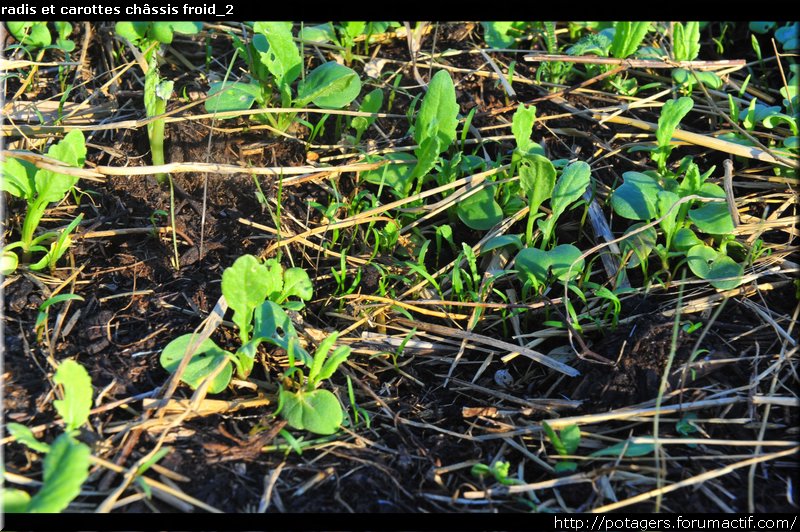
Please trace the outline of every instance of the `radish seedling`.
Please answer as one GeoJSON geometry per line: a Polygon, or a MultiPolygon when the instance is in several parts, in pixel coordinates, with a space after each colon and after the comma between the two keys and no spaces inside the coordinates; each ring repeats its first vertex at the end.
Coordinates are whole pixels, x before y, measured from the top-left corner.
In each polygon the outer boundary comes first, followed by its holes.
{"type": "MultiPolygon", "coordinates": [[[[71,243],[69,235],[81,221],[82,214],[77,217],[62,231],[49,231],[33,237],[49,204],[62,200],[78,181],[78,176],[35,167],[31,162],[11,156],[3,160],[2,169],[3,180],[0,184],[0,189],[27,201],[27,209],[21,231],[20,240],[7,245],[2,249],[2,275],[8,275],[18,267],[19,258],[14,250],[19,248],[22,253],[22,263],[28,263],[31,270],[41,270],[48,266],[53,269],[57,260],[65,253],[71,243]],[[45,253],[38,261],[32,263],[33,253],[45,253]],[[48,250],[43,244],[49,241],[53,241],[48,250]]],[[[49,148],[47,155],[69,167],[79,168],[83,166],[87,152],[83,132],[75,130],[70,132],[60,141],[49,148]]]]}
{"type": "MultiPolygon", "coordinates": [[[[302,74],[303,63],[300,51],[294,41],[291,22],[256,22],[253,26],[254,35],[250,44],[246,45],[236,37],[234,44],[247,60],[252,82],[216,82],[211,84],[205,107],[208,112],[220,112],[250,109],[254,103],[266,108],[271,102],[275,93],[279,96],[281,108],[302,108],[312,104],[324,109],[340,109],[349,105],[360,94],[361,82],[356,71],[334,62],[326,62],[311,71],[298,83],[295,93],[291,87],[302,74]]],[[[286,131],[293,123],[296,113],[279,113],[276,118],[271,112],[256,116],[259,120],[268,122],[281,132],[286,131]]]]}

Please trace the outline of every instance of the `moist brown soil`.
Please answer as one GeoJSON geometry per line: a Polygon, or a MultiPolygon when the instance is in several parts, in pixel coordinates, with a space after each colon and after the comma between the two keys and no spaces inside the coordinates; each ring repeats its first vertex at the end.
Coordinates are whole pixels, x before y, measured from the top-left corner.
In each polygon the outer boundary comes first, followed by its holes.
{"type": "MultiPolygon", "coordinates": [[[[4,286],[4,407],[6,419],[32,427],[54,421],[48,360],[75,359],[88,369],[96,394],[102,391],[104,404],[154,392],[170,377],[158,362],[161,349],[175,337],[194,330],[220,297],[221,272],[243,254],[261,255],[271,241],[266,233],[240,222],[241,218],[273,227],[271,207],[258,202],[257,180],[266,198],[276,198],[276,181],[264,176],[182,173],[174,175],[179,268],[173,268],[171,235],[153,232],[76,239],[66,263],[53,274],[65,280],[79,266],[76,290],[85,300],[72,302],[59,338],[40,343],[33,326],[46,293],[41,282],[27,271],[6,279],[4,286]]],[[[491,405],[493,400],[459,384],[443,385],[448,366],[427,353],[410,353],[397,361],[359,359],[360,373],[349,367],[360,402],[371,404],[372,427],[358,426],[362,441],[308,449],[298,456],[272,433],[269,441],[252,432],[259,425],[266,431],[276,428],[275,405],[187,420],[168,444],[175,449],[159,464],[190,480],[177,484],[188,494],[226,512],[254,511],[265,491],[265,478],[280,469],[280,485],[272,507],[289,512],[437,512],[468,508],[447,502],[453,494],[487,487],[493,483],[470,476],[468,467],[453,475],[443,475],[437,468],[470,461],[486,463],[501,455],[515,466],[527,458],[498,439],[453,438],[451,433],[466,433],[468,426],[501,431],[504,419],[464,417],[464,408],[491,405]],[[381,411],[381,401],[398,417],[392,420],[381,411]],[[283,448],[260,453],[262,446],[280,443],[283,448]]],[[[674,321],[655,312],[665,304],[654,297],[626,302],[621,317],[639,316],[613,330],[584,334],[593,351],[614,363],[610,366],[589,359],[574,361],[582,375],[561,383],[557,396],[582,401],[578,409],[534,412],[514,419],[522,425],[553,417],[593,414],[655,400],[672,349],[674,321]]],[[[221,126],[206,119],[169,124],[166,151],[170,162],[198,162],[287,167],[305,164],[308,156],[303,142],[272,137],[266,132],[215,132],[209,144],[209,128],[221,126]]],[[[87,198],[71,214],[85,213],[81,233],[169,225],[170,193],[150,176],[117,177],[79,184],[87,198]]],[[[290,255],[315,278],[315,296],[301,316],[305,323],[323,330],[341,330],[351,322],[328,314],[338,303],[329,300],[335,287],[328,274],[338,263],[292,244],[281,257],[286,266],[290,255]]],[[[510,121],[513,110],[495,112],[513,104],[496,81],[468,74],[455,74],[461,113],[477,108],[474,124],[479,127],[510,121]]],[[[745,342],[726,343],[728,337],[763,325],[757,316],[737,308],[719,319],[704,345],[711,357],[733,358],[741,345],[751,357],[754,336],[765,350],[775,341],[774,331],[765,328],[745,342]]],[[[119,166],[147,164],[149,147],[144,129],[94,140],[110,150],[89,149],[88,163],[119,166]]],[[[291,219],[317,221],[322,217],[308,202],[329,203],[328,187],[311,182],[282,190],[281,206],[288,229],[301,230],[291,219]]],[[[537,398],[559,378],[522,359],[506,365],[495,359],[475,384],[496,390],[492,375],[505,367],[522,381],[520,397],[537,398]]],[[[798,485],[797,470],[784,467],[774,476],[758,470],[757,511],[788,511],[788,503],[774,494],[785,493],[787,477],[798,485]]],[[[707,397],[704,386],[739,387],[749,380],[743,365],[728,364],[691,382],[684,401],[707,397]]],[[[449,24],[438,38],[439,50],[473,48],[477,28],[449,24]]],[[[19,444],[4,445],[6,469],[21,475],[39,470],[35,455],[19,444]]],[[[693,512],[709,512],[708,500],[693,496],[690,489],[672,494],[664,503],[665,509],[693,512]]],[[[138,418],[140,402],[129,409],[114,409],[92,416],[93,432],[138,418]]],[[[738,511],[746,510],[747,473],[724,476],[723,487],[734,496],[725,501],[738,511]]],[[[559,494],[571,508],[590,508],[598,493],[590,484],[576,484],[559,494]]],[[[580,211],[565,214],[560,240],[587,243],[594,238],[580,224],[580,211]]],[[[263,349],[251,377],[256,381],[272,381],[279,375],[278,354],[263,349]]],[[[454,382],[469,383],[486,354],[468,349],[453,375],[454,382]]],[[[758,426],[703,425],[711,438],[757,437],[758,426]]],[[[688,362],[698,333],[680,332],[674,347],[673,371],[688,362]]],[[[128,465],[151,450],[160,433],[136,432],[126,458],[128,465]]],[[[543,139],[552,159],[571,157],[563,142],[538,123],[533,138],[543,139]]],[[[765,293],[766,302],[777,312],[791,314],[797,302],[792,291],[765,293]]],[[[674,481],[699,473],[709,462],[693,465],[690,453],[687,462],[671,462],[667,476],[674,481]]],[[[785,438],[785,427],[797,421],[797,408],[786,408],[764,438],[785,438]]],[[[571,128],[600,134],[593,124],[572,117],[547,122],[547,128],[571,128]]],[[[621,160],[616,168],[600,168],[594,176],[609,187],[618,181],[627,163],[621,160]]],[[[447,59],[453,67],[477,70],[484,62],[474,53],[447,59]]],[[[529,500],[500,501],[481,508],[530,512],[529,500]]],[[[380,277],[371,265],[361,273],[362,293],[373,293],[380,277]]],[[[87,431],[81,437],[90,444],[108,438],[118,449],[107,457],[112,460],[128,442],[87,431]]],[[[175,510],[155,499],[126,506],[126,511],[175,510]]],[[[409,60],[405,40],[384,47],[384,57],[409,60]]],[[[523,475],[528,483],[553,478],[528,460],[523,475]]],[[[517,101],[530,101],[547,93],[541,87],[521,85],[517,101]]],[[[342,194],[352,196],[358,186],[352,175],[344,174],[336,184],[342,194]]],[[[221,346],[236,344],[230,328],[219,328],[212,338],[221,346]]],[[[474,244],[483,235],[456,226],[456,241],[474,244]]],[[[591,139],[570,138],[572,153],[592,153],[591,139]]],[[[346,375],[338,374],[332,383],[343,403],[348,404],[346,375]]],[[[252,396],[250,389],[233,387],[215,398],[227,400],[252,396]]],[[[537,104],[539,117],[565,112],[558,104],[547,101],[537,104]]],[[[511,151],[512,141],[486,145],[491,158],[511,151]]],[[[121,478],[96,470],[90,480],[115,486],[121,478]]],[[[377,124],[386,131],[408,129],[399,119],[380,119],[377,124]]],[[[747,404],[738,404],[725,413],[729,417],[749,417],[747,404]]],[[[436,269],[454,258],[446,248],[429,266],[436,269]]],[[[580,96],[565,95],[571,105],[581,108],[596,105],[580,96]]],[[[510,333],[498,327],[481,333],[509,341],[510,333]]],[[[533,79],[532,64],[518,62],[517,73],[533,79]]],[[[393,112],[404,112],[410,99],[399,93],[393,112]]],[[[533,315],[523,320],[527,327],[542,327],[542,315],[533,315]]],[[[537,434],[524,437],[531,451],[543,445],[537,434]]],[[[20,204],[9,202],[11,226],[18,221],[20,204]]],[[[536,348],[545,353],[564,342],[561,337],[536,348]]],[[[653,511],[652,502],[627,508],[633,511],[653,511]]],[[[47,442],[59,432],[53,427],[40,435],[47,442]]],[[[246,122],[229,121],[223,127],[234,130],[246,122]]],[[[191,391],[180,386],[176,396],[191,397],[191,391]]],[[[655,122],[658,116],[642,111],[643,118],[655,122]]],[[[54,312],[49,319],[50,335],[56,326],[54,312]]],[[[524,220],[510,231],[524,233],[524,220]]],[[[677,437],[669,423],[664,437],[677,437]]],[[[612,228],[621,232],[625,226],[616,220],[612,228]]],[[[425,317],[425,321],[447,325],[444,321],[425,317]]],[[[201,114],[200,105],[188,114],[201,114]]],[[[624,425],[615,421],[606,430],[624,425]]],[[[687,147],[682,154],[700,152],[687,147]]]]}

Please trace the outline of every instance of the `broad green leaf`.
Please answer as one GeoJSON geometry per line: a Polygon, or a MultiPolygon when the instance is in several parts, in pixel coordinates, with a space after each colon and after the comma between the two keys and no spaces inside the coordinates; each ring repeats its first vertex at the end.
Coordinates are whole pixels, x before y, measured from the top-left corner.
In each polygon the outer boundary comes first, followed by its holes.
{"type": "Polygon", "coordinates": [[[610,48],[610,52],[613,57],[621,59],[626,58],[637,51],[647,33],[651,23],[642,21],[634,22],[621,21],[616,24],[613,41],[610,48]]]}
{"type": "Polygon", "coordinates": [[[674,23],[673,46],[673,53],[675,61],[691,61],[696,59],[700,50],[700,43],[699,22],[695,21],[688,21],[685,26],[680,23],[674,23]]]}
{"type": "MultiPolygon", "coordinates": [[[[180,380],[188,385],[195,390],[207,376],[217,367],[228,360],[229,355],[215,344],[212,339],[206,339],[199,346],[186,367],[180,380]]],[[[185,334],[173,340],[165,347],[160,356],[160,363],[165,370],[172,373],[178,368],[188,347],[196,341],[196,334],[185,334]]],[[[230,381],[232,374],[232,366],[228,363],[224,369],[213,379],[207,392],[214,394],[223,391],[230,381]]]]}
{"type": "MultiPolygon", "coordinates": [[[[633,268],[638,266],[645,261],[655,247],[657,239],[657,233],[655,228],[651,227],[626,238],[620,242],[620,248],[623,255],[627,256],[629,252],[634,251],[626,265],[627,268],[633,268]]],[[[639,229],[646,224],[640,223],[635,223],[628,228],[625,233],[626,235],[639,229]]]]}
{"type": "Polygon", "coordinates": [[[433,132],[439,139],[441,151],[446,150],[452,143],[456,136],[456,130],[458,122],[457,117],[459,109],[456,99],[455,90],[451,76],[446,70],[441,70],[434,75],[429,84],[427,92],[423,99],[417,117],[414,130],[414,139],[419,144],[433,132]]]}
{"type": "Polygon", "coordinates": [[[471,229],[481,231],[489,230],[502,220],[503,216],[502,210],[498,203],[494,200],[494,186],[489,186],[481,189],[469,197],[457,203],[456,211],[461,221],[471,229]]]}
{"type": "Polygon", "coordinates": [[[17,442],[22,444],[37,452],[46,453],[50,451],[50,445],[46,443],[39,441],[35,436],[30,428],[24,425],[17,423],[8,423],[7,428],[8,432],[14,437],[17,442]]]}
{"type": "Polygon", "coordinates": [[[273,269],[271,270],[252,255],[243,255],[236,260],[232,266],[224,270],[222,278],[222,292],[229,306],[234,312],[233,321],[239,327],[240,333],[245,339],[249,338],[250,325],[254,309],[266,299],[268,294],[280,294],[282,286],[280,271],[276,276],[273,269]]]}
{"type": "Polygon", "coordinates": [[[337,431],[343,420],[343,415],[341,406],[336,398],[330,391],[322,389],[309,392],[302,391],[292,392],[281,388],[280,392],[282,405],[281,415],[291,427],[300,430],[305,430],[322,435],[330,435],[337,431]]]}
{"type": "Polygon", "coordinates": [[[707,203],[700,207],[689,211],[689,217],[701,232],[714,235],[731,234],[734,230],[734,224],[727,203],[707,203]]]}
{"type": "Polygon", "coordinates": [[[607,448],[596,451],[590,454],[591,457],[601,457],[606,456],[621,457],[634,457],[645,456],[653,452],[654,448],[654,445],[650,443],[644,443],[630,444],[626,441],[624,441],[607,448]]]}
{"type": "Polygon", "coordinates": [[[706,276],[706,278],[714,288],[721,290],[730,290],[742,284],[744,271],[743,266],[737,263],[731,258],[723,254],[718,254],[716,260],[714,260],[706,276]]]}
{"type": "Polygon", "coordinates": [[[550,202],[552,213],[550,217],[543,221],[539,220],[539,226],[542,231],[544,241],[549,242],[554,230],[556,222],[570,204],[580,199],[590,184],[590,166],[586,163],[582,161],[578,161],[566,167],[557,181],[552,193],[552,197],[550,202]]]}
{"type": "Polygon", "coordinates": [[[553,195],[556,182],[556,172],[555,168],[550,160],[540,155],[529,155],[519,168],[520,184],[528,199],[531,213],[535,215],[542,203],[548,199],[553,195]]]}
{"type": "Polygon", "coordinates": [[[695,232],[688,228],[681,228],[676,233],[672,245],[673,248],[678,251],[683,252],[687,251],[696,245],[704,243],[695,235],[695,232]]]}
{"type": "Polygon", "coordinates": [[[88,477],[91,451],[88,446],[74,440],[69,434],[63,433],[52,443],[50,451],[44,459],[43,470],[43,477],[44,483],[40,491],[30,500],[26,511],[32,513],[57,513],[63,511],[73,499],[79,495],[81,486],[88,477]]]}
{"type": "MultiPolygon", "coordinates": [[[[267,301],[255,309],[254,324],[255,322],[254,337],[266,339],[272,343],[286,350],[289,350],[289,342],[291,338],[297,336],[296,330],[291,320],[284,310],[278,305],[271,301],[267,301]]],[[[307,353],[301,353],[304,363],[310,362],[311,358],[307,353]]]]}
{"type": "Polygon", "coordinates": [[[706,86],[713,89],[720,89],[723,84],[722,78],[712,72],[698,71],[693,73],[686,69],[680,68],[672,69],[671,75],[676,84],[683,86],[693,87],[698,80],[706,86]]]}
{"type": "Polygon", "coordinates": [[[2,179],[0,179],[0,189],[8,192],[12,195],[30,201],[35,197],[35,183],[34,179],[37,169],[32,163],[8,156],[2,163],[2,179]]]}
{"type": "Polygon", "coordinates": [[[531,138],[534,123],[536,119],[536,107],[532,105],[529,107],[525,107],[524,103],[520,103],[519,107],[513,116],[512,123],[512,130],[517,146],[517,150],[523,153],[527,153],[529,148],[533,142],[531,138]]]}
{"type": "Polygon", "coordinates": [[[578,425],[572,424],[560,431],[560,438],[568,455],[573,455],[578,449],[581,439],[580,429],[578,425]]]}
{"type": "Polygon", "coordinates": [[[258,21],[253,25],[254,32],[263,35],[267,42],[267,50],[258,50],[261,61],[275,78],[278,87],[287,87],[300,76],[302,69],[302,58],[298,48],[293,39],[291,22],[277,22],[273,21],[265,22],[258,21]]]}
{"type": "Polygon", "coordinates": [[[377,162],[383,160],[388,160],[392,162],[376,169],[366,171],[361,174],[361,178],[370,183],[387,186],[392,190],[397,197],[402,198],[406,197],[411,186],[413,173],[415,166],[413,162],[416,157],[407,153],[399,152],[380,157],[367,157],[366,162],[377,162]]]}
{"type": "Polygon", "coordinates": [[[347,106],[357,97],[361,89],[361,82],[357,73],[349,68],[332,61],[323,64],[311,71],[298,86],[298,94],[295,105],[302,108],[311,102],[321,108],[334,109],[339,109],[347,106]]]}
{"type": "Polygon", "coordinates": [[[557,219],[566,209],[571,204],[581,198],[588,187],[590,183],[590,166],[586,163],[582,161],[578,161],[567,166],[558,180],[553,190],[551,202],[553,214],[553,219],[557,219]]]}
{"type": "Polygon", "coordinates": [[[220,112],[246,110],[252,107],[253,103],[261,97],[261,89],[257,84],[237,82],[231,83],[215,82],[211,84],[208,94],[209,97],[206,101],[204,105],[207,112],[220,112]]]}
{"type": "Polygon", "coordinates": [[[518,250],[522,249],[523,245],[521,236],[517,234],[506,234],[494,237],[488,240],[480,249],[480,253],[485,253],[492,250],[508,246],[511,246],[518,250]]]}
{"type": "Polygon", "coordinates": [[[365,21],[348,21],[341,23],[341,31],[347,35],[351,40],[363,34],[367,24],[365,21]]]}
{"type": "MultiPolygon", "coordinates": [[[[37,201],[49,203],[61,200],[78,181],[78,177],[54,172],[49,170],[39,169],[35,174],[34,179],[37,192],[37,201]]],[[[52,146],[48,151],[48,155],[73,167],[82,167],[87,153],[83,133],[77,130],[73,130],[69,133],[58,143],[52,146]]]]}
{"type": "Polygon", "coordinates": [[[24,47],[41,48],[48,46],[52,43],[52,39],[45,22],[13,21],[8,21],[6,24],[10,32],[24,47]]]}
{"type": "Polygon", "coordinates": [[[282,295],[282,299],[294,296],[302,300],[307,301],[313,297],[313,285],[306,271],[300,268],[288,268],[284,274],[284,283],[282,295]]]}
{"type": "Polygon", "coordinates": [[[624,183],[615,190],[611,199],[612,206],[617,215],[627,219],[636,220],[651,220],[657,216],[657,195],[661,188],[659,184],[648,175],[637,172],[627,172],[623,174],[624,183]]]}
{"type": "Polygon", "coordinates": [[[24,513],[26,512],[31,499],[29,494],[22,490],[6,487],[2,487],[0,491],[2,494],[2,508],[5,513],[24,513]]]}
{"type": "Polygon", "coordinates": [[[64,399],[53,401],[54,406],[65,423],[66,431],[71,431],[83,425],[88,419],[92,401],[92,384],[88,373],[83,366],[72,360],[66,360],[60,364],[53,378],[54,383],[63,385],[64,399]]]}
{"type": "Polygon", "coordinates": [[[550,265],[553,275],[561,281],[571,280],[576,278],[582,273],[584,266],[584,259],[579,259],[582,253],[578,248],[571,244],[562,244],[552,249],[547,252],[550,265]]]}
{"type": "Polygon", "coordinates": [[[706,279],[714,262],[717,258],[718,252],[712,248],[702,243],[692,247],[687,253],[687,263],[691,271],[696,275],[702,279],[706,279]]]}
{"type": "Polygon", "coordinates": [[[115,31],[119,36],[129,40],[130,41],[135,44],[142,39],[146,37],[150,24],[149,22],[139,21],[120,21],[115,24],[115,31]]]}
{"type": "Polygon", "coordinates": [[[525,248],[518,253],[515,260],[515,267],[521,280],[524,281],[531,277],[535,279],[540,283],[545,283],[548,279],[551,260],[547,252],[536,248],[525,248]]]}

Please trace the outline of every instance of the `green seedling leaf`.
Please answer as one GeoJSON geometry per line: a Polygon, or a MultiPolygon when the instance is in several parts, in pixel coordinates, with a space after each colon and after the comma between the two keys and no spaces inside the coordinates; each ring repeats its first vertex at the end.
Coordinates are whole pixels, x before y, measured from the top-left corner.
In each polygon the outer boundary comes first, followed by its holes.
{"type": "Polygon", "coordinates": [[[583,37],[576,43],[566,50],[568,55],[582,56],[583,55],[596,55],[602,57],[608,56],[612,41],[606,33],[591,33],[583,37]]]}
{"type": "Polygon", "coordinates": [[[715,289],[722,290],[730,290],[742,284],[744,271],[743,266],[737,263],[731,258],[723,254],[719,254],[712,264],[706,278],[715,289]]]}
{"type": "MultiPolygon", "coordinates": [[[[215,344],[212,339],[206,339],[199,346],[186,367],[180,380],[193,389],[197,388],[207,376],[221,364],[229,360],[229,355],[215,344]]],[[[185,334],[171,341],[163,350],[160,357],[160,363],[165,370],[172,373],[178,368],[188,347],[196,341],[197,336],[193,334],[185,334]]],[[[225,368],[214,378],[210,384],[208,392],[213,394],[219,393],[225,389],[230,381],[232,374],[232,366],[228,363],[225,368]]]]}
{"type": "Polygon", "coordinates": [[[146,37],[150,24],[149,22],[139,21],[120,21],[115,24],[115,31],[117,35],[130,41],[136,43],[146,37]]]}
{"type": "Polygon", "coordinates": [[[7,157],[2,163],[2,180],[0,180],[0,189],[8,192],[13,196],[32,201],[35,195],[35,182],[34,177],[38,169],[29,162],[11,157],[7,157]]]}
{"type": "Polygon", "coordinates": [[[304,81],[300,82],[298,89],[298,96],[295,103],[297,107],[305,107],[310,101],[321,108],[332,109],[339,109],[347,106],[357,97],[361,89],[361,81],[356,72],[349,68],[334,62],[327,62],[316,68],[308,74],[304,81]]]}
{"type": "Polygon", "coordinates": [[[692,73],[691,71],[681,68],[674,68],[671,74],[673,80],[677,85],[684,86],[691,88],[695,85],[698,80],[706,86],[713,89],[720,89],[723,84],[722,78],[712,72],[701,71],[692,73]]]}
{"type": "Polygon", "coordinates": [[[17,269],[19,260],[17,254],[12,251],[4,249],[0,255],[0,275],[7,276],[13,273],[17,269]]]}
{"type": "Polygon", "coordinates": [[[249,337],[254,309],[263,302],[271,294],[280,295],[282,287],[282,278],[279,265],[269,264],[273,267],[260,263],[253,255],[243,255],[237,259],[231,267],[225,269],[222,278],[222,292],[229,306],[234,312],[233,321],[239,328],[240,334],[246,342],[249,337]]]}
{"type": "Polygon", "coordinates": [[[559,436],[558,436],[553,428],[545,421],[543,421],[542,426],[544,431],[557,453],[562,456],[568,455],[566,447],[559,436]]]}
{"type": "Polygon", "coordinates": [[[488,240],[480,249],[480,253],[486,253],[493,250],[508,246],[510,246],[518,250],[522,249],[523,245],[521,236],[517,234],[506,234],[494,237],[488,240]]]}
{"type": "Polygon", "coordinates": [[[45,22],[13,21],[7,21],[6,25],[9,31],[20,44],[25,47],[38,48],[43,48],[49,46],[52,42],[51,36],[45,22]]]}
{"type": "Polygon", "coordinates": [[[291,427],[300,430],[305,430],[322,435],[330,435],[337,431],[343,420],[342,408],[337,399],[330,391],[322,389],[309,392],[305,391],[292,392],[281,388],[280,393],[282,406],[281,415],[291,427]]]}
{"type": "Polygon", "coordinates": [[[515,138],[518,151],[523,154],[527,154],[533,142],[531,138],[534,123],[536,119],[536,107],[532,105],[529,107],[525,107],[524,102],[520,104],[512,119],[512,132],[515,138]]]}
{"type": "Polygon", "coordinates": [[[39,441],[35,436],[32,430],[27,426],[16,423],[8,423],[7,428],[8,432],[14,437],[17,442],[22,444],[35,451],[42,453],[48,453],[50,450],[50,445],[39,441]]]}
{"type": "MultiPolygon", "coordinates": [[[[644,262],[655,247],[657,239],[657,231],[652,227],[640,232],[626,238],[620,242],[620,249],[625,257],[630,251],[634,251],[625,267],[629,268],[633,268],[638,266],[644,262]]],[[[632,225],[626,230],[625,235],[632,233],[642,227],[645,223],[637,223],[632,225]]]]}
{"type": "Polygon", "coordinates": [[[288,298],[293,296],[305,301],[310,300],[313,296],[313,285],[306,271],[300,268],[288,268],[284,273],[283,284],[283,291],[278,301],[284,301],[288,298]]]}
{"type": "Polygon", "coordinates": [[[568,455],[574,455],[578,448],[581,440],[580,428],[577,424],[572,424],[560,431],[560,438],[568,455]]]}
{"type": "Polygon", "coordinates": [[[237,367],[237,373],[239,377],[244,379],[248,377],[252,371],[254,365],[255,357],[257,353],[257,349],[263,340],[262,338],[257,337],[245,343],[237,350],[235,355],[238,362],[237,367]]]}
{"type": "Polygon", "coordinates": [[[43,479],[44,483],[40,491],[30,500],[26,511],[32,513],[58,513],[65,509],[72,500],[79,495],[81,486],[88,477],[91,451],[87,445],[77,442],[69,434],[63,433],[52,443],[50,451],[44,459],[43,470],[43,479]]]}
{"type": "Polygon", "coordinates": [[[443,150],[439,136],[432,135],[424,139],[415,151],[417,159],[417,164],[413,171],[412,177],[424,177],[434,168],[440,154],[443,150]]]}
{"type": "Polygon", "coordinates": [[[250,109],[255,101],[261,98],[261,89],[257,84],[237,82],[231,83],[215,82],[211,84],[208,94],[209,97],[204,104],[206,111],[212,113],[216,112],[237,111],[250,109]]]}
{"type": "Polygon", "coordinates": [[[532,276],[539,284],[547,282],[551,263],[551,259],[547,252],[536,248],[525,248],[518,253],[515,260],[515,265],[518,275],[523,282],[532,276]]]}
{"type": "Polygon", "coordinates": [[[554,471],[559,474],[564,473],[569,473],[573,472],[577,470],[577,463],[572,461],[559,461],[554,467],[554,471]]]}
{"type": "Polygon", "coordinates": [[[590,178],[591,170],[588,164],[582,161],[577,161],[566,167],[557,181],[552,194],[551,202],[552,215],[543,221],[539,221],[539,226],[544,236],[544,242],[549,242],[554,230],[556,222],[570,204],[580,199],[590,184],[590,178]]]}
{"type": "Polygon", "coordinates": [[[712,248],[701,243],[692,247],[687,253],[687,262],[690,269],[693,273],[702,279],[707,278],[712,266],[718,255],[718,252],[712,248]]]}
{"type": "Polygon", "coordinates": [[[514,31],[515,22],[505,21],[495,21],[491,22],[481,22],[484,32],[484,39],[488,46],[492,48],[512,48],[516,43],[516,39],[514,35],[508,33],[514,31]]]}
{"type": "Polygon", "coordinates": [[[681,23],[674,23],[673,44],[673,53],[675,61],[691,61],[696,59],[700,50],[700,43],[699,22],[695,21],[689,21],[685,26],[681,23]]]}
{"type": "Polygon", "coordinates": [[[333,346],[337,338],[337,333],[334,333],[323,340],[319,345],[313,357],[313,360],[309,370],[308,379],[309,386],[313,389],[320,380],[318,376],[327,357],[328,353],[333,346]]]}
{"type": "Polygon", "coordinates": [[[674,233],[677,223],[677,218],[680,208],[674,205],[681,199],[676,193],[664,190],[658,192],[656,201],[658,213],[661,220],[659,223],[665,234],[670,236],[674,233]]]}
{"type": "Polygon", "coordinates": [[[703,243],[690,228],[681,228],[676,233],[672,243],[672,246],[676,251],[685,252],[697,245],[703,243]]]}
{"type": "MultiPolygon", "coordinates": [[[[36,201],[47,203],[60,201],[64,196],[78,181],[78,177],[54,172],[49,170],[39,169],[34,176],[35,187],[38,195],[36,201]]],[[[48,155],[72,167],[82,167],[87,153],[84,136],[81,131],[73,130],[66,135],[61,141],[49,148],[48,155]]]]}
{"type": "Polygon", "coordinates": [[[432,78],[418,113],[414,131],[414,139],[419,144],[434,134],[439,140],[441,150],[447,149],[456,138],[457,118],[459,107],[456,101],[455,89],[450,74],[445,70],[440,70],[432,78]]]}
{"type": "Polygon", "coordinates": [[[748,23],[748,27],[750,31],[760,34],[764,34],[775,27],[776,23],[769,21],[752,21],[748,23]]]}
{"type": "MultiPolygon", "coordinates": [[[[388,186],[398,198],[406,198],[412,184],[413,173],[415,165],[414,161],[415,157],[408,153],[399,152],[385,155],[383,158],[392,162],[377,169],[365,171],[361,174],[361,178],[366,181],[374,184],[388,186]]],[[[378,162],[382,158],[373,156],[367,157],[366,162],[378,162]]]]}
{"type": "Polygon", "coordinates": [[[700,207],[689,211],[689,217],[699,230],[704,233],[716,235],[728,234],[734,232],[734,226],[732,216],[726,203],[707,203],[700,207]]]}
{"type": "Polygon", "coordinates": [[[351,354],[351,348],[348,346],[337,346],[327,359],[317,377],[318,381],[329,379],[338,368],[351,354]]]}
{"type": "Polygon", "coordinates": [[[463,223],[474,230],[482,231],[489,230],[502,220],[503,216],[502,207],[494,200],[494,186],[490,186],[481,189],[477,192],[457,204],[456,211],[458,216],[463,223]]]}
{"type": "Polygon", "coordinates": [[[5,487],[0,492],[2,495],[2,508],[5,513],[26,513],[30,501],[30,495],[26,492],[22,490],[5,487]]]}
{"type": "Polygon", "coordinates": [[[563,281],[572,280],[578,277],[582,273],[584,266],[584,259],[579,259],[582,253],[578,248],[571,244],[562,244],[552,249],[547,252],[550,265],[553,274],[558,280],[563,281]]]}
{"type": "Polygon", "coordinates": [[[331,23],[325,23],[325,24],[310,26],[304,26],[300,31],[298,35],[299,38],[304,41],[321,44],[334,41],[336,37],[336,35],[331,23]]]}
{"type": "MultiPolygon", "coordinates": [[[[369,113],[378,113],[383,103],[383,90],[376,88],[367,94],[362,101],[358,111],[369,113]]],[[[351,125],[357,132],[357,138],[359,141],[363,134],[375,121],[377,117],[367,117],[359,116],[353,118],[351,125]]]]}
{"type": "MultiPolygon", "coordinates": [[[[293,39],[291,22],[277,22],[273,21],[265,22],[258,21],[253,25],[254,32],[263,35],[266,47],[257,47],[261,61],[275,78],[277,84],[283,91],[300,76],[302,69],[302,58],[298,48],[293,39]]],[[[254,40],[254,46],[259,41],[254,40]]]]}
{"type": "Polygon", "coordinates": [[[528,199],[531,213],[535,214],[543,202],[550,198],[554,194],[554,190],[556,183],[556,170],[551,161],[545,157],[540,155],[529,155],[523,164],[519,166],[520,184],[528,199]]]}
{"type": "Polygon", "coordinates": [[[65,423],[66,431],[71,431],[83,425],[88,419],[92,401],[92,391],[91,379],[83,366],[72,360],[66,360],[60,364],[53,378],[54,383],[63,385],[63,399],[53,401],[54,406],[65,423]]]}
{"type": "Polygon", "coordinates": [[[617,23],[615,27],[614,36],[610,49],[611,55],[616,58],[623,59],[636,52],[647,33],[650,26],[650,22],[621,22],[617,23]]]}
{"type": "Polygon", "coordinates": [[[686,116],[693,106],[693,100],[688,97],[681,97],[680,99],[667,101],[662,108],[658,123],[656,134],[658,148],[653,152],[652,157],[657,164],[660,171],[663,171],[666,165],[666,161],[672,149],[670,142],[673,134],[682,119],[686,116]]]}
{"type": "Polygon", "coordinates": [[[615,190],[611,199],[613,209],[621,217],[633,220],[651,220],[657,216],[657,194],[662,190],[660,185],[652,178],[645,174],[637,172],[625,172],[623,175],[624,183],[615,190]]]}
{"type": "Polygon", "coordinates": [[[654,451],[654,445],[650,443],[629,444],[626,440],[607,448],[596,451],[590,454],[591,457],[601,457],[605,456],[622,457],[633,457],[646,456],[654,451]]]}

